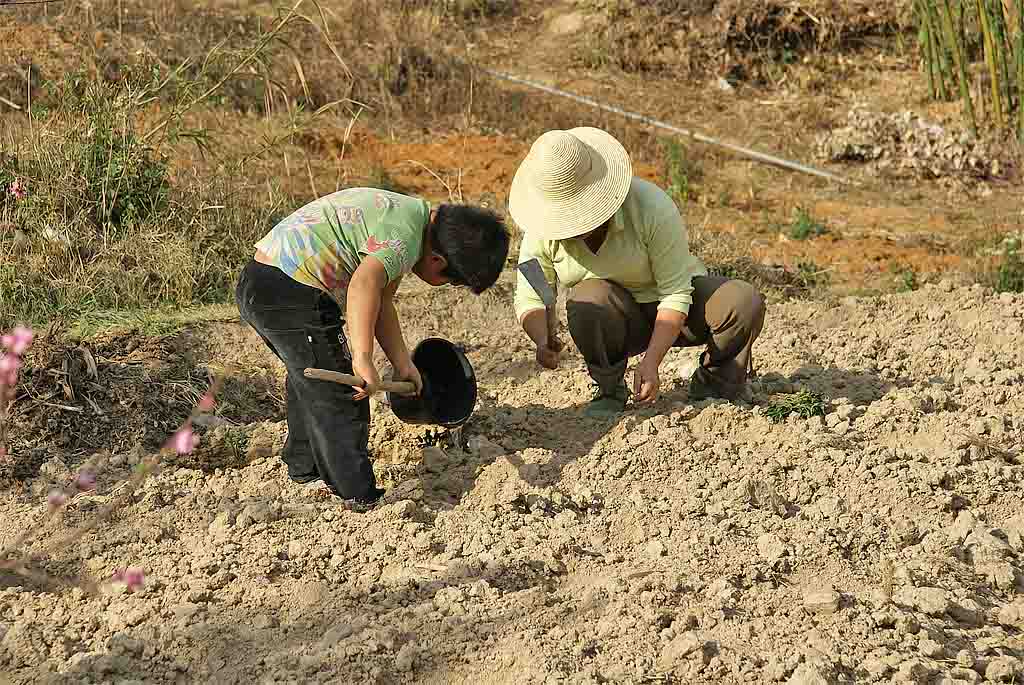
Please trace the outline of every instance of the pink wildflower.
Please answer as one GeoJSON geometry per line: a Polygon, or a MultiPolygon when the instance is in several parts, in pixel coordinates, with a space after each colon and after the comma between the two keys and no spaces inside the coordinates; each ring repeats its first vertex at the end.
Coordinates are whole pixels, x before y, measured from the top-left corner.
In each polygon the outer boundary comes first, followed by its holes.
{"type": "Polygon", "coordinates": [[[134,591],[142,587],[145,579],[143,569],[136,567],[128,567],[123,573],[123,581],[127,586],[129,590],[134,591]]]}
{"type": "Polygon", "coordinates": [[[51,509],[56,509],[62,506],[66,503],[67,499],[66,495],[62,491],[55,489],[49,492],[47,500],[48,504],[51,509]]]}
{"type": "Polygon", "coordinates": [[[75,486],[81,491],[89,491],[95,488],[96,482],[96,475],[91,471],[87,469],[82,469],[76,476],[74,482],[75,486]]]}
{"type": "Polygon", "coordinates": [[[201,399],[198,405],[198,409],[202,412],[207,412],[212,411],[215,405],[215,401],[213,397],[210,393],[206,393],[201,399]]]}
{"type": "Polygon", "coordinates": [[[144,583],[144,573],[142,569],[137,567],[128,567],[122,570],[118,569],[111,576],[111,582],[124,583],[130,591],[134,591],[142,587],[144,583]]]}
{"type": "Polygon", "coordinates": [[[10,194],[14,196],[17,199],[23,199],[27,194],[27,190],[20,179],[15,179],[11,184],[9,190],[10,194]]]}
{"type": "Polygon", "coordinates": [[[179,454],[186,454],[191,453],[198,442],[196,437],[193,433],[190,425],[185,425],[172,435],[167,445],[179,454]]]}
{"type": "Polygon", "coordinates": [[[0,336],[0,345],[6,348],[14,355],[20,356],[25,352],[33,340],[34,336],[33,332],[27,328],[19,326],[14,329],[11,333],[0,336]]]}
{"type": "Polygon", "coordinates": [[[16,355],[10,354],[5,355],[0,355],[0,385],[11,387],[15,386],[17,382],[18,369],[21,367],[21,361],[16,355]]]}

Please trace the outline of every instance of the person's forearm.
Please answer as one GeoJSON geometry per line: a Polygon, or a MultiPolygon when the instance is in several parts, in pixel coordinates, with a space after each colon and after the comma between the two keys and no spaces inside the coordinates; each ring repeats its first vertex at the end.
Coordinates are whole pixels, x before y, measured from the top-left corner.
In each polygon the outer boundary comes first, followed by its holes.
{"type": "Polygon", "coordinates": [[[385,354],[393,366],[397,369],[411,364],[411,357],[405,342],[397,312],[392,298],[385,295],[382,301],[376,325],[376,338],[385,354]]]}
{"type": "Polygon", "coordinates": [[[546,309],[536,309],[525,314],[522,321],[522,326],[524,330],[536,346],[540,347],[548,345],[548,331],[546,321],[546,309]]]}
{"type": "Polygon", "coordinates": [[[349,342],[354,359],[372,360],[374,344],[374,336],[381,307],[382,291],[372,278],[363,276],[357,271],[349,285],[347,295],[346,316],[349,332],[349,342]]]}
{"type": "Polygon", "coordinates": [[[659,366],[670,348],[672,347],[680,334],[685,317],[679,312],[667,309],[659,309],[651,338],[646,351],[644,361],[652,363],[659,366]]]}

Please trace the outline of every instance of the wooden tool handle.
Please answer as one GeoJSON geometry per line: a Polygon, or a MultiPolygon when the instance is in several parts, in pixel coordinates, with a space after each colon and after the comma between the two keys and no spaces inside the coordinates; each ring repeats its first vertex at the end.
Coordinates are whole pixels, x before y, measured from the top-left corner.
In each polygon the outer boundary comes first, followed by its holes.
{"type": "MultiPolygon", "coordinates": [[[[356,376],[339,372],[315,368],[306,368],[303,375],[308,378],[333,382],[340,384],[360,387],[364,385],[363,380],[356,376]]],[[[415,393],[414,383],[402,381],[383,381],[378,388],[383,391],[401,394],[411,394],[415,393]]]]}
{"type": "Polygon", "coordinates": [[[554,306],[546,307],[546,318],[548,337],[548,346],[552,349],[558,349],[559,345],[559,340],[557,334],[557,328],[558,324],[557,315],[554,306]]]}

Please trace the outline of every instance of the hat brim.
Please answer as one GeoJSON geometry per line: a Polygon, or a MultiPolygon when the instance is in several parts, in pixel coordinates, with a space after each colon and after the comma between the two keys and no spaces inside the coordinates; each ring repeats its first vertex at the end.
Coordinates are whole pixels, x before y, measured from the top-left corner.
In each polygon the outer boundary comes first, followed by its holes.
{"type": "Polygon", "coordinates": [[[632,165],[627,151],[614,137],[599,129],[588,127],[579,127],[567,131],[587,146],[594,164],[585,182],[572,194],[555,199],[546,196],[530,182],[534,176],[534,160],[528,155],[516,171],[510,190],[508,210],[512,218],[523,231],[545,240],[558,240],[574,238],[594,230],[610,218],[622,205],[630,188],[632,180],[632,165]]]}

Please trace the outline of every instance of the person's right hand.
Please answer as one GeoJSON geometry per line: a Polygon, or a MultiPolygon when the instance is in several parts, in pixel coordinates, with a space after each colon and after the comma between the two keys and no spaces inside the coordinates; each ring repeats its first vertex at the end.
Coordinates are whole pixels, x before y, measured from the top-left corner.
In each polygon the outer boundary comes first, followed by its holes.
{"type": "Polygon", "coordinates": [[[536,361],[543,367],[549,369],[555,369],[558,367],[562,345],[553,348],[550,342],[548,344],[536,346],[536,361]]]}
{"type": "Polygon", "coordinates": [[[378,372],[371,359],[353,359],[353,374],[364,381],[364,385],[361,387],[354,386],[356,391],[353,397],[353,401],[361,401],[377,392],[381,384],[381,380],[378,372]]]}

